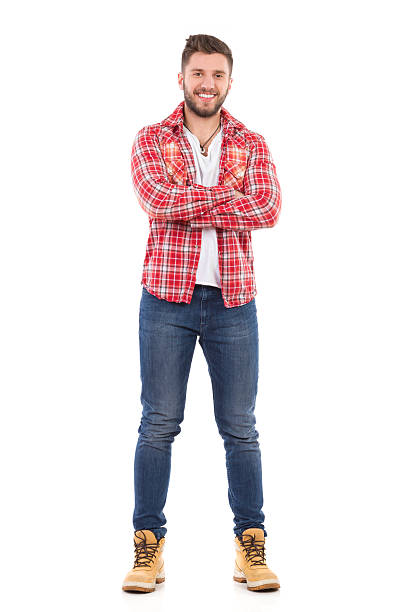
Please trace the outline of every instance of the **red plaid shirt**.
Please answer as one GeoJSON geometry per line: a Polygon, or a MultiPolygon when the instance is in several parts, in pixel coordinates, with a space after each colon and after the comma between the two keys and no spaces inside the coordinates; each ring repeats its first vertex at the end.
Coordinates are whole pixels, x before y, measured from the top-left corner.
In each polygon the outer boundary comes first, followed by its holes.
{"type": "Polygon", "coordinates": [[[224,108],[220,109],[223,134],[220,163],[219,184],[209,188],[195,183],[196,170],[191,146],[183,132],[184,106],[183,100],[168,117],[159,123],[144,127],[137,133],[132,147],[131,166],[134,190],[141,206],[149,218],[150,230],[143,267],[141,283],[155,296],[169,301],[190,303],[194,289],[200,253],[202,228],[216,227],[221,287],[224,304],[228,308],[248,303],[257,293],[254,271],[251,238],[251,230],[273,227],[278,219],[281,206],[281,192],[274,163],[265,140],[261,135],[248,129],[224,108]],[[234,189],[246,195],[235,199],[234,189]]]}

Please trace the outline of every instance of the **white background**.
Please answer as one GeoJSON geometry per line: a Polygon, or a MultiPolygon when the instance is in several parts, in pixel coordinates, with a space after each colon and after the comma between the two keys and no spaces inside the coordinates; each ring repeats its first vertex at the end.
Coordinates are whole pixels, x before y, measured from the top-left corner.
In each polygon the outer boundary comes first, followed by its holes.
{"type": "Polygon", "coordinates": [[[407,149],[406,30],[402,2],[322,1],[155,3],[86,1],[50,2],[10,2],[1,15],[2,90],[1,133],[1,339],[2,590],[8,610],[162,610],[182,608],[240,610],[406,610],[407,550],[406,453],[407,369],[407,149]],[[166,582],[150,595],[123,594],[120,584],[133,563],[133,459],[141,413],[138,341],[138,314],[148,221],[133,192],[130,171],[131,144],[139,128],[166,118],[184,97],[176,82],[185,39],[198,32],[218,36],[230,46],[234,57],[233,84],[224,106],[249,128],[265,136],[274,159],[283,194],[281,218],[275,228],[253,231],[260,345],[260,372],[256,414],[263,462],[268,564],[281,580],[280,592],[252,593],[233,580],[233,519],[228,503],[223,443],[214,421],[210,378],[199,343],[193,359],[182,431],[174,442],[171,481],[165,513],[167,518],[166,582]]]}

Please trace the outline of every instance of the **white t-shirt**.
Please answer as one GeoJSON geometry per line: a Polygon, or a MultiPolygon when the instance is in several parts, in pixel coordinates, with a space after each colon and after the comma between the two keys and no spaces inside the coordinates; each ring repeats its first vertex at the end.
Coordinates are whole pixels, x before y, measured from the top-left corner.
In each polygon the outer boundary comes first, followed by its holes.
{"type": "MultiPolygon", "coordinates": [[[[221,157],[222,127],[211,142],[208,148],[207,156],[202,155],[198,138],[183,125],[183,130],[191,145],[193,152],[196,171],[195,183],[209,187],[218,185],[220,155],[221,157]]],[[[215,227],[202,229],[202,239],[200,256],[195,283],[211,285],[221,288],[220,276],[218,258],[218,250],[217,235],[215,227]]]]}

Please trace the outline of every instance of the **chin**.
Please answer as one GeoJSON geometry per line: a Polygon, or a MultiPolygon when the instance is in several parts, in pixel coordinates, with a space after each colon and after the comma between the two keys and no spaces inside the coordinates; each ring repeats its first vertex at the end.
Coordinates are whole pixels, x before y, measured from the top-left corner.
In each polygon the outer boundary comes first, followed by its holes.
{"type": "Polygon", "coordinates": [[[223,102],[219,103],[219,102],[212,107],[207,109],[197,106],[193,101],[193,103],[185,98],[185,102],[189,109],[193,112],[198,116],[203,117],[210,117],[217,114],[223,102]]]}

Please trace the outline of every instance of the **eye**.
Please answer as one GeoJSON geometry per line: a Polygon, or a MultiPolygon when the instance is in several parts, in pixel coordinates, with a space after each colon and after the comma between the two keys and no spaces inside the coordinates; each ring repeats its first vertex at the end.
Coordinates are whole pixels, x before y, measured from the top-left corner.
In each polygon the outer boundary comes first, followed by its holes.
{"type": "MultiPolygon", "coordinates": [[[[194,76],[199,75],[202,73],[200,72],[196,72],[192,74],[194,74],[194,76]]],[[[217,76],[221,78],[224,76],[220,73],[215,76],[217,76]]]]}

